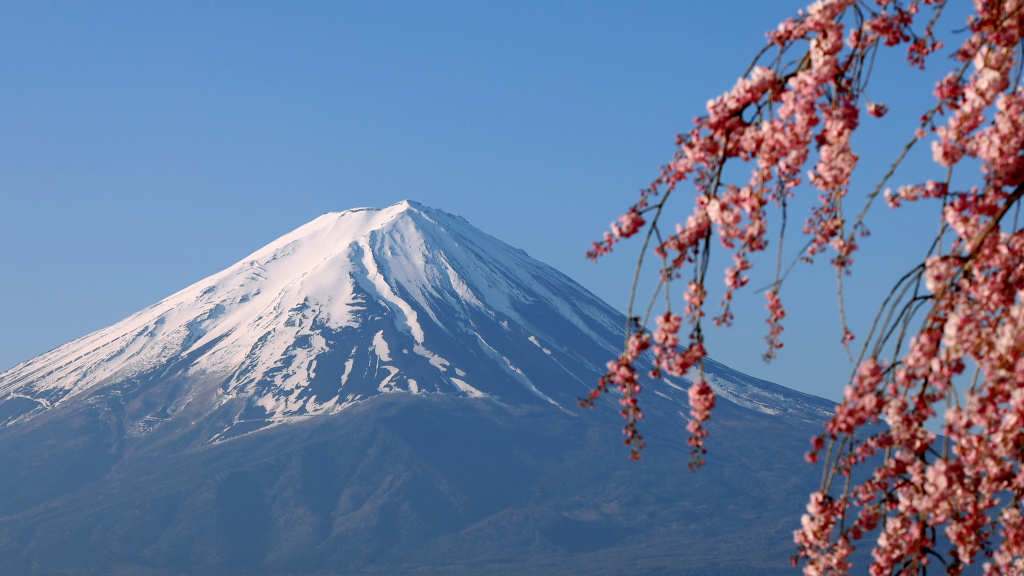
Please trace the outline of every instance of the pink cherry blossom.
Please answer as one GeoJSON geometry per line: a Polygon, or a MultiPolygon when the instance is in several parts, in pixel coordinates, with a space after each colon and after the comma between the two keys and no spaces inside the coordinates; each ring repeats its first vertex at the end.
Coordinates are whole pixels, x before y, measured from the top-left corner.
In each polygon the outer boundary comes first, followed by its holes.
{"type": "MultiPolygon", "coordinates": [[[[850,189],[860,161],[855,145],[861,110],[876,118],[887,117],[887,107],[866,97],[875,52],[903,46],[910,67],[951,63],[912,130],[909,147],[928,139],[936,169],[932,180],[878,185],[888,206],[896,210],[911,202],[934,202],[942,212],[932,250],[897,283],[887,303],[893,314],[864,338],[864,354],[834,414],[812,443],[807,459],[826,467],[822,489],[813,493],[795,536],[796,561],[807,575],[848,574],[857,545],[871,547],[870,574],[961,573],[967,564],[984,563],[985,574],[1024,574],[1024,232],[1015,215],[1024,194],[1024,84],[1021,57],[1024,40],[1024,0],[976,0],[966,24],[943,21],[947,0],[877,1],[818,0],[768,33],[768,48],[730,90],[708,101],[704,113],[677,141],[678,150],[654,181],[587,253],[596,260],[622,239],[644,233],[661,265],[658,279],[672,290],[675,280],[686,279],[681,315],[670,309],[655,317],[656,330],[632,324],[623,354],[608,364],[608,372],[582,404],[593,407],[595,398],[615,388],[620,394],[630,456],[638,460],[644,445],[636,424],[643,417],[638,400],[644,377],[634,367],[641,354],[653,354],[653,377],[673,376],[689,378],[691,466],[701,466],[715,397],[703,374],[705,316],[720,324],[731,324],[733,299],[752,281],[754,254],[769,247],[768,221],[797,194],[814,194],[815,203],[802,228],[809,241],[801,259],[811,262],[827,251],[839,279],[853,270],[854,257],[867,231],[863,220],[877,192],[868,194],[861,212],[847,206],[862,191],[850,189]],[[728,254],[720,311],[709,315],[705,271],[723,252],[728,254]],[[934,31],[964,29],[949,59],[931,59],[945,47],[934,31]],[[974,187],[959,190],[950,185],[953,170],[962,177],[974,170],[974,187]],[[692,194],[692,209],[674,214],[668,199],[692,194]],[[927,430],[926,421],[944,417],[943,438],[927,430]],[[736,164],[749,169],[737,178],[736,164]]],[[[786,276],[777,273],[766,294],[768,361],[778,352],[786,312],[779,295],[786,276]]],[[[844,320],[839,340],[846,346],[854,339],[844,320]]]]}

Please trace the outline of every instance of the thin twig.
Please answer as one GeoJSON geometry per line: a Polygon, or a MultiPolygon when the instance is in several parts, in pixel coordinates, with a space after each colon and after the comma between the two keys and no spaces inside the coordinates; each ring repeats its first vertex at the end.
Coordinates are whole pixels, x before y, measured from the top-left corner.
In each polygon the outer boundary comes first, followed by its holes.
{"type": "Polygon", "coordinates": [[[646,235],[638,259],[631,288],[627,311],[625,340],[624,347],[628,347],[628,342],[632,333],[633,311],[637,288],[645,254],[651,238],[657,228],[657,224],[665,204],[671,194],[667,191],[657,206],[657,210],[646,235]]]}
{"type": "Polygon", "coordinates": [[[837,278],[837,290],[839,314],[843,331],[843,347],[847,355],[850,362],[852,362],[853,358],[848,345],[848,334],[850,334],[846,319],[844,302],[843,287],[843,268],[840,266],[836,266],[837,278]]]}

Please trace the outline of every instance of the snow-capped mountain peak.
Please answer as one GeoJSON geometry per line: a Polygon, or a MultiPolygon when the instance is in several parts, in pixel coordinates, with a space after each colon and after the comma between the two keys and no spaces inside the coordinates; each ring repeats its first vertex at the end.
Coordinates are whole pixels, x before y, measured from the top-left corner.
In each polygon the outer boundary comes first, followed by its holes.
{"type": "MultiPolygon", "coordinates": [[[[337,412],[359,400],[386,393],[440,393],[517,404],[553,405],[570,411],[603,371],[604,361],[618,354],[622,316],[564,275],[474,228],[460,217],[406,200],[384,209],[362,208],[326,214],[266,245],[239,262],[107,328],[64,345],[0,374],[0,422],[10,425],[29,420],[55,407],[103,395],[121,396],[126,404],[155,384],[173,382],[158,401],[136,402],[132,409],[135,433],[141,436],[187,408],[191,419],[218,411],[230,413],[226,427],[208,440],[218,441],[290,419],[337,412]]],[[[826,408],[795,393],[767,392],[755,382],[731,389],[723,376],[715,384],[726,398],[761,412],[825,413],[826,408]]],[[[685,406],[683,387],[667,381],[658,395],[685,406]]]]}

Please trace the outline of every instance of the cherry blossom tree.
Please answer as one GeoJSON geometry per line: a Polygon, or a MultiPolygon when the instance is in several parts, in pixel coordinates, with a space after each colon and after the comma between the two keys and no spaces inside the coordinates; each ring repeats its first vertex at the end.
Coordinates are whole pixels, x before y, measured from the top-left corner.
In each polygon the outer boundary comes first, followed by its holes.
{"type": "MultiPolygon", "coordinates": [[[[748,284],[752,255],[768,248],[768,214],[778,215],[784,235],[787,201],[812,190],[819,198],[802,227],[809,240],[800,257],[810,262],[826,253],[838,280],[844,346],[855,340],[842,314],[842,278],[850,273],[868,213],[880,195],[892,209],[919,200],[941,203],[941,221],[929,253],[894,286],[867,335],[843,400],[806,457],[825,466],[820,490],[812,494],[795,539],[798,551],[794,559],[809,575],[846,574],[856,545],[872,547],[871,575],[926,573],[928,566],[958,575],[968,564],[983,562],[986,574],[1024,574],[1024,231],[1017,227],[1017,213],[1024,190],[1024,89],[1021,85],[1024,24],[1024,0],[975,0],[967,23],[947,23],[944,28],[960,30],[945,40],[935,35],[949,0],[894,1],[819,0],[769,33],[767,45],[731,90],[712,100],[689,132],[678,137],[678,151],[657,178],[588,253],[593,260],[611,251],[622,238],[643,237],[640,265],[650,249],[659,263],[656,296],[670,294],[672,282],[686,282],[682,311],[671,307],[648,328],[648,318],[634,317],[631,298],[625,350],[582,404],[586,406],[611,388],[621,392],[627,444],[636,460],[641,452],[638,357],[646,353],[654,357],[653,377],[699,371],[690,389],[692,469],[703,464],[705,425],[716,400],[703,375],[705,314],[717,325],[730,325],[734,293],[748,284]],[[850,142],[864,114],[885,117],[887,106],[866,99],[875,54],[897,46],[905,49],[910,67],[952,66],[935,90],[905,148],[874,189],[851,192],[851,178],[859,159],[850,142]],[[895,172],[911,148],[930,144],[936,178],[919,183],[892,183],[895,172]],[[724,251],[729,255],[722,305],[713,313],[707,304],[710,260],[724,251]],[[666,223],[670,198],[694,193],[692,212],[673,228],[666,223]],[[956,190],[950,183],[955,170],[973,172],[974,187],[956,190]],[[950,38],[960,41],[951,59],[931,58],[950,38]],[[945,417],[942,437],[930,432],[924,424],[933,416],[945,417]],[[734,164],[750,168],[738,181],[734,164]]],[[[768,361],[779,351],[785,311],[779,292],[785,278],[780,260],[766,295],[768,361]]]]}

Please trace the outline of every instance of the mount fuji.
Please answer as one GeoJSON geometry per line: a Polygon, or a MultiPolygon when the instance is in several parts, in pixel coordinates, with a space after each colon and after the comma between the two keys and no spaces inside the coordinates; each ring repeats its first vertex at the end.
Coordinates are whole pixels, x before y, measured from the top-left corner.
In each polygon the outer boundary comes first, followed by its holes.
{"type": "Polygon", "coordinates": [[[474,228],[461,217],[407,201],[382,209],[363,208],[323,215],[221,271],[111,326],[29,360],[0,375],[0,572],[30,574],[594,574],[783,573],[806,493],[816,488],[816,471],[800,464],[800,456],[835,404],[708,362],[709,380],[721,399],[711,422],[709,465],[697,474],[687,473],[687,379],[648,381],[642,394],[649,447],[642,464],[626,463],[610,400],[594,413],[577,409],[577,398],[586,394],[620,350],[625,317],[558,271],[474,228]]]}

